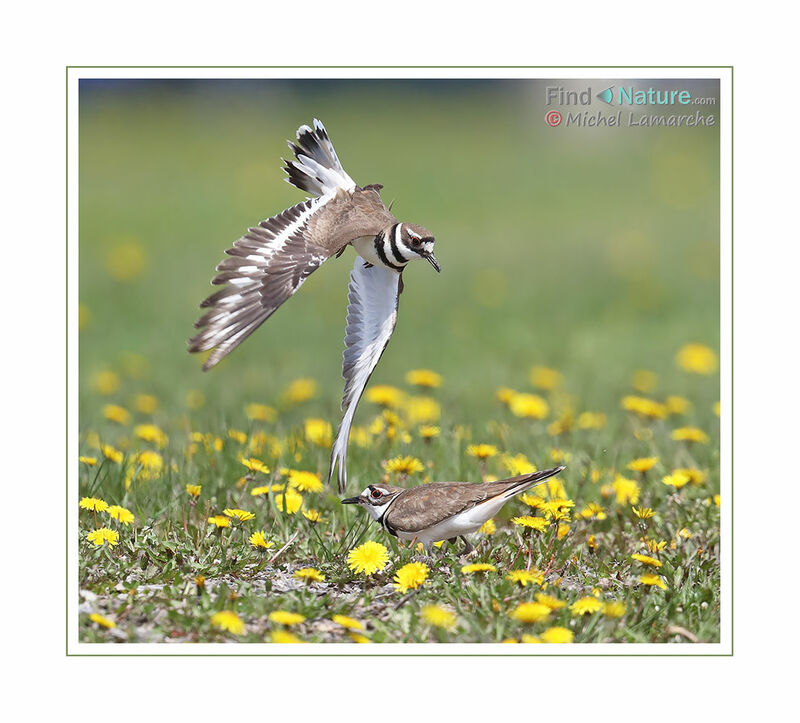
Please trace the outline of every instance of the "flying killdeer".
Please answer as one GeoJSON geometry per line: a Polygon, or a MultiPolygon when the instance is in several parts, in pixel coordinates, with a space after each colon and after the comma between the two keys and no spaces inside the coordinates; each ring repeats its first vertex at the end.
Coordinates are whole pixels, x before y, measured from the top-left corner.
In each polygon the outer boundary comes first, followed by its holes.
{"type": "Polygon", "coordinates": [[[226,253],[231,256],[219,264],[212,285],[228,284],[202,302],[201,307],[209,309],[195,324],[201,331],[189,341],[189,352],[212,351],[202,368],[208,371],[246,339],[287,300],[325,260],[342,254],[349,243],[357,253],[350,276],[343,361],[344,393],[342,404],[343,416],[332,448],[329,481],[337,465],[340,494],[346,488],[346,457],[349,432],[358,402],[393,332],[396,322],[399,295],[403,290],[402,273],[409,262],[425,258],[437,272],[441,270],[433,252],[434,236],[422,226],[398,222],[380,198],[380,183],[359,187],[343,169],[323,124],[315,119],[313,129],[303,124],[297,131],[296,143],[288,142],[296,160],[286,161],[287,182],[314,196],[249,229],[226,253]]]}
{"type": "Polygon", "coordinates": [[[494,482],[474,483],[430,483],[411,488],[403,488],[382,483],[368,485],[359,496],[342,500],[342,504],[359,504],[389,533],[401,539],[421,541],[428,555],[434,542],[445,540],[454,543],[459,536],[465,543],[467,553],[474,549],[465,536],[476,531],[499,511],[509,499],[561,472],[566,467],[558,467],[494,482]]]}

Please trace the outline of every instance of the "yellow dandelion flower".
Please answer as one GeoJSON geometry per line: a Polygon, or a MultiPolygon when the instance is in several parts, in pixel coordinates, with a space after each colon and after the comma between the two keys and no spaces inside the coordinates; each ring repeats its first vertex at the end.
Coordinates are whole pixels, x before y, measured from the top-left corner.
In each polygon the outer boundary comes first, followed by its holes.
{"type": "Polygon", "coordinates": [[[512,398],[518,394],[515,390],[505,387],[501,387],[496,390],[495,397],[498,401],[508,405],[511,402],[512,398]]]}
{"type": "Polygon", "coordinates": [[[123,453],[112,446],[103,443],[100,447],[101,452],[105,458],[113,462],[118,464],[122,462],[124,457],[123,453]]]}
{"type": "Polygon", "coordinates": [[[595,534],[590,534],[587,538],[586,543],[587,547],[591,550],[595,550],[598,545],[595,534]]]}
{"type": "Polygon", "coordinates": [[[134,432],[137,437],[143,440],[154,444],[160,448],[165,447],[168,442],[168,437],[158,426],[151,424],[143,424],[135,426],[134,432]]]}
{"type": "Polygon", "coordinates": [[[398,570],[394,578],[395,588],[400,592],[404,593],[411,589],[418,589],[426,580],[429,573],[429,568],[423,563],[417,562],[413,562],[405,565],[398,570]]]}
{"type": "Polygon", "coordinates": [[[421,616],[425,622],[438,627],[446,629],[453,628],[456,623],[456,615],[451,611],[441,606],[435,605],[426,605],[421,610],[421,616]]]}
{"type": "Polygon", "coordinates": [[[129,525],[134,522],[135,517],[130,511],[125,508],[118,505],[112,505],[105,510],[108,515],[117,520],[122,524],[129,525]]]}
{"type": "Polygon", "coordinates": [[[259,460],[255,458],[247,458],[241,457],[240,461],[245,467],[254,472],[260,472],[263,474],[269,474],[270,470],[264,463],[259,460]]]}
{"type": "Polygon", "coordinates": [[[569,534],[571,528],[569,524],[563,523],[558,525],[557,531],[557,535],[558,539],[561,539],[569,534]]]}
{"type": "Polygon", "coordinates": [[[245,632],[245,624],[235,612],[227,610],[223,610],[212,615],[210,621],[213,626],[236,635],[239,635],[245,632]]]}
{"type": "Polygon", "coordinates": [[[605,520],[607,517],[603,507],[595,503],[590,502],[579,514],[583,519],[590,519],[605,520]]]}
{"type": "Polygon", "coordinates": [[[677,353],[675,359],[677,365],[687,372],[691,373],[707,375],[712,374],[717,368],[718,364],[717,355],[710,347],[697,343],[689,343],[681,348],[677,353]]]}
{"type": "Polygon", "coordinates": [[[108,396],[116,392],[119,387],[120,381],[118,375],[111,371],[103,371],[96,374],[92,380],[92,387],[100,394],[108,396]]]}
{"type": "Polygon", "coordinates": [[[437,388],[441,387],[442,381],[442,376],[436,372],[426,369],[417,369],[407,372],[405,378],[407,383],[410,385],[429,388],[437,388]]]}
{"type": "Polygon", "coordinates": [[[212,524],[218,528],[225,528],[230,526],[230,519],[223,515],[217,515],[208,518],[208,523],[212,524]]]}
{"type": "Polygon", "coordinates": [[[656,515],[655,511],[650,508],[642,506],[638,507],[633,506],[632,508],[634,515],[640,519],[647,519],[651,518],[656,515]]]}
{"type": "Polygon", "coordinates": [[[497,570],[496,566],[486,563],[474,563],[472,564],[468,564],[461,567],[461,574],[472,574],[480,572],[493,572],[497,570]]]}
{"type": "Polygon", "coordinates": [[[552,610],[557,610],[567,606],[566,602],[545,593],[537,593],[535,596],[537,602],[548,607],[552,610]]]}
{"type": "Polygon", "coordinates": [[[542,585],[544,582],[544,574],[536,568],[529,570],[522,569],[516,570],[512,570],[507,573],[506,579],[519,584],[524,587],[530,584],[542,585]]]}
{"type": "Polygon", "coordinates": [[[151,480],[159,478],[163,472],[164,464],[163,457],[157,452],[150,450],[143,450],[135,455],[130,461],[131,465],[129,472],[131,479],[135,473],[137,478],[143,480],[151,480]]]}
{"type": "Polygon", "coordinates": [[[420,460],[414,457],[409,456],[403,457],[400,456],[387,460],[384,467],[388,473],[397,473],[406,475],[413,474],[424,471],[424,466],[420,460]]]}
{"type": "Polygon", "coordinates": [[[108,508],[108,503],[101,499],[92,497],[85,497],[80,500],[79,505],[80,508],[98,512],[102,512],[108,508]]]}
{"type": "Polygon", "coordinates": [[[303,497],[293,489],[291,488],[285,490],[284,494],[278,495],[275,498],[275,503],[279,510],[283,512],[285,506],[285,513],[291,515],[296,514],[303,504],[303,497]]]}
{"type": "Polygon", "coordinates": [[[373,642],[367,637],[361,634],[354,632],[350,632],[349,636],[353,641],[354,643],[361,644],[369,644],[373,642]]]}
{"type": "Polygon", "coordinates": [[[292,381],[287,387],[283,393],[282,397],[287,403],[296,404],[302,403],[311,399],[315,396],[317,389],[317,384],[313,379],[307,378],[299,378],[292,381]]]}
{"type": "Polygon", "coordinates": [[[546,530],[549,525],[548,520],[542,517],[526,516],[522,516],[520,517],[515,517],[511,518],[511,522],[515,525],[531,528],[541,532],[542,531],[546,530]]]}
{"type": "Polygon", "coordinates": [[[327,521],[327,519],[323,519],[321,512],[315,509],[309,509],[302,512],[303,516],[311,522],[316,523],[327,521]]]}
{"type": "MultiPolygon", "coordinates": [[[[521,637],[520,642],[524,644],[541,644],[542,642],[541,638],[537,636],[528,634],[523,634],[521,637]]],[[[517,642],[512,640],[508,642],[517,642]]]]}
{"type": "Polygon", "coordinates": [[[97,457],[79,456],[79,462],[85,464],[89,466],[95,466],[97,463],[97,457]]]}
{"type": "Polygon", "coordinates": [[[496,524],[493,519],[489,519],[480,527],[478,531],[480,534],[489,535],[495,534],[497,529],[496,524]]]}
{"type": "Polygon", "coordinates": [[[321,582],[325,580],[325,575],[315,568],[302,568],[297,570],[293,573],[293,577],[304,580],[307,582],[321,582]]]}
{"type": "Polygon", "coordinates": [[[241,521],[248,521],[253,519],[256,517],[253,513],[236,508],[227,508],[223,510],[223,514],[227,516],[232,518],[236,518],[241,521]]]}
{"type": "Polygon", "coordinates": [[[248,539],[250,545],[255,548],[260,549],[270,549],[274,544],[266,539],[264,531],[257,531],[250,535],[248,539]]]}
{"type": "Polygon", "coordinates": [[[545,620],[550,616],[551,610],[548,606],[535,602],[526,602],[518,605],[517,608],[510,613],[510,617],[522,623],[537,623],[545,620]]]}
{"type": "Polygon", "coordinates": [[[673,440],[694,442],[701,443],[708,443],[709,439],[708,435],[700,429],[693,427],[683,427],[672,431],[671,436],[673,440]]]}
{"type": "Polygon", "coordinates": [[[202,485],[192,484],[185,484],[185,490],[188,494],[194,498],[198,498],[201,493],[202,489],[202,485]]]}
{"type": "Polygon", "coordinates": [[[634,559],[644,564],[654,567],[661,567],[662,563],[658,559],[648,556],[635,553],[630,556],[634,559]]]}
{"type": "Polygon", "coordinates": [[[245,414],[247,418],[253,421],[268,422],[273,422],[277,417],[277,411],[272,407],[268,405],[260,403],[250,403],[245,406],[245,414]]]}
{"type": "Polygon", "coordinates": [[[594,613],[603,609],[603,603],[595,597],[591,596],[586,596],[574,602],[570,607],[571,610],[574,615],[582,615],[594,613]]]}
{"type": "Polygon", "coordinates": [[[526,493],[522,493],[519,497],[520,500],[531,508],[536,509],[540,508],[546,501],[545,498],[537,495],[533,495],[526,493]]]}
{"type": "Polygon", "coordinates": [[[501,458],[502,465],[506,468],[510,475],[515,476],[537,472],[537,467],[531,463],[525,455],[521,453],[516,455],[503,454],[501,458]]]}
{"type": "Polygon", "coordinates": [[[158,409],[158,400],[154,395],[148,394],[138,394],[134,400],[134,405],[138,412],[145,414],[152,414],[158,409]]]}
{"type": "Polygon", "coordinates": [[[348,565],[353,572],[358,573],[362,572],[366,575],[371,575],[385,568],[389,561],[389,556],[387,548],[383,545],[374,541],[368,541],[358,547],[351,550],[348,555],[348,565]]]}
{"type": "Polygon", "coordinates": [[[673,474],[664,476],[661,481],[665,485],[674,487],[678,490],[690,482],[690,477],[685,474],[674,472],[673,474]]]}
{"type": "Polygon", "coordinates": [[[574,638],[573,632],[566,628],[559,626],[555,626],[547,629],[540,636],[543,643],[552,644],[565,644],[572,643],[574,638]]]}
{"type": "Polygon", "coordinates": [[[718,401],[712,406],[712,410],[717,417],[720,417],[721,412],[721,408],[720,401],[718,401]]]}
{"type": "Polygon", "coordinates": [[[358,620],[348,616],[338,614],[331,617],[333,622],[349,630],[364,630],[364,624],[358,620]]]}
{"type": "Polygon", "coordinates": [[[660,576],[656,575],[648,574],[644,574],[639,579],[639,583],[650,586],[656,586],[666,591],[667,587],[664,581],[660,576]]]}
{"type": "Polygon", "coordinates": [[[603,429],[607,423],[607,415],[603,413],[585,411],[579,415],[576,422],[576,426],[580,429],[603,429]]]}
{"type": "Polygon", "coordinates": [[[385,407],[394,408],[400,407],[406,395],[401,390],[389,385],[376,385],[367,390],[366,395],[368,401],[385,407]]]}
{"type": "Polygon", "coordinates": [[[300,644],[305,642],[290,632],[282,629],[271,631],[270,636],[271,642],[277,644],[300,644]]]}
{"type": "Polygon", "coordinates": [[[288,480],[289,484],[304,492],[323,492],[324,486],[318,475],[312,472],[297,470],[290,470],[288,474],[288,480]]]}
{"type": "Polygon", "coordinates": [[[668,414],[683,415],[687,413],[691,406],[691,402],[686,398],[676,395],[671,395],[666,398],[665,403],[668,414]]]}
{"type": "Polygon", "coordinates": [[[534,366],[530,371],[529,379],[532,386],[548,391],[554,389],[563,383],[563,375],[559,372],[553,369],[543,366],[534,366]]]}
{"type": "Polygon", "coordinates": [[[332,442],[332,428],[330,423],[322,419],[316,418],[309,418],[304,421],[304,431],[306,441],[321,447],[330,447],[332,442]]]}
{"type": "Polygon", "coordinates": [[[278,610],[270,613],[268,617],[271,621],[281,625],[292,626],[304,622],[306,618],[302,614],[282,610],[278,610]]]}
{"type": "Polygon", "coordinates": [[[646,472],[653,468],[659,461],[659,457],[646,457],[644,458],[637,458],[628,463],[627,469],[637,472],[646,472]]]}
{"type": "Polygon", "coordinates": [[[635,480],[627,479],[620,475],[617,475],[611,485],[616,496],[616,502],[621,505],[630,503],[634,504],[638,502],[640,494],[640,488],[638,484],[635,480]]]}
{"type": "Polygon", "coordinates": [[[427,441],[440,436],[440,427],[436,426],[428,425],[424,425],[419,427],[418,431],[420,438],[421,438],[427,441]]]}
{"type": "Polygon", "coordinates": [[[620,618],[625,614],[626,610],[625,603],[618,601],[609,601],[604,604],[603,610],[603,614],[608,617],[615,618],[620,618]]]}
{"type": "Polygon", "coordinates": [[[651,552],[656,553],[661,551],[665,549],[667,545],[667,540],[653,540],[645,538],[642,541],[647,549],[651,552]]]}
{"type": "Polygon", "coordinates": [[[411,397],[404,406],[405,414],[409,425],[430,424],[437,422],[441,416],[441,409],[440,405],[436,400],[429,397],[411,397]]]}
{"type": "Polygon", "coordinates": [[[467,455],[482,460],[495,456],[498,452],[496,445],[484,444],[475,444],[467,446],[466,453],[467,455]]]}
{"type": "Polygon", "coordinates": [[[648,398],[632,395],[625,396],[621,403],[622,408],[626,410],[648,418],[659,419],[664,419],[667,415],[667,410],[665,405],[648,398]]]}
{"type": "Polygon", "coordinates": [[[240,430],[234,429],[229,429],[227,432],[227,437],[240,444],[245,444],[248,438],[246,433],[240,430]]]}
{"type": "Polygon", "coordinates": [[[511,411],[515,416],[524,418],[545,419],[549,414],[549,405],[543,398],[534,394],[520,393],[514,395],[510,400],[508,404],[511,411]]]}
{"type": "Polygon", "coordinates": [[[113,404],[108,404],[103,407],[103,415],[109,420],[122,425],[127,425],[130,421],[131,416],[127,409],[119,405],[113,404]]]}
{"type": "Polygon", "coordinates": [[[92,613],[88,616],[90,620],[104,628],[111,629],[116,627],[116,623],[98,613],[92,613]]]}
{"type": "Polygon", "coordinates": [[[643,369],[639,369],[634,372],[631,378],[631,384],[635,390],[644,393],[651,393],[656,389],[658,382],[657,375],[652,371],[643,369]]]}
{"type": "Polygon", "coordinates": [[[119,533],[108,528],[100,528],[88,533],[87,540],[97,546],[102,546],[107,543],[111,547],[116,546],[119,542],[119,533]]]}
{"type": "MultiPolygon", "coordinates": [[[[253,496],[257,496],[261,495],[268,494],[272,489],[270,485],[264,486],[258,486],[251,489],[250,494],[253,496]]],[[[282,484],[277,486],[281,489],[278,491],[282,491],[284,486],[282,484]]]]}
{"type": "Polygon", "coordinates": [[[678,468],[673,470],[673,474],[678,474],[687,476],[692,485],[700,485],[704,483],[706,479],[706,473],[696,468],[678,468]]]}

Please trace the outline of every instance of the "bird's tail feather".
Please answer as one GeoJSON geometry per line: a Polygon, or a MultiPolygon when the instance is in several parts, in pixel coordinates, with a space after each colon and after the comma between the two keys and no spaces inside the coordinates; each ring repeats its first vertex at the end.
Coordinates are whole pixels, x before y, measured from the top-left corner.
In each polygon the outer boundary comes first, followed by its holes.
{"type": "Polygon", "coordinates": [[[344,171],[325,128],[319,120],[313,119],[313,129],[304,124],[296,131],[297,142],[288,144],[297,159],[286,161],[284,169],[288,175],[287,182],[316,196],[321,196],[335,192],[339,188],[351,191],[357,186],[351,177],[344,171]]]}
{"type": "Polygon", "coordinates": [[[523,492],[532,487],[542,484],[548,479],[564,470],[566,466],[562,465],[557,467],[539,471],[531,474],[521,476],[516,484],[508,489],[504,494],[505,499],[509,499],[514,496],[523,492]]]}

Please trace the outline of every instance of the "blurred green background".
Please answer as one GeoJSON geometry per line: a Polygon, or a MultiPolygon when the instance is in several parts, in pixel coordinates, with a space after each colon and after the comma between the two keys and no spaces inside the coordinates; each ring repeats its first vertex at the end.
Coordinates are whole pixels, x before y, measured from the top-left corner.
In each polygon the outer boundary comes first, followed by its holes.
{"type": "MultiPolygon", "coordinates": [[[[458,405],[469,418],[492,417],[496,387],[526,388],[530,365],[545,364],[563,371],[582,408],[616,408],[634,370],[642,367],[678,380],[674,352],[689,340],[719,348],[719,128],[550,128],[544,123],[546,85],[601,89],[618,81],[599,81],[82,81],[80,89],[80,371],[83,391],[97,372],[134,366],[165,407],[184,403],[188,390],[200,390],[213,413],[239,420],[244,401],[273,402],[292,378],[311,376],[321,385],[317,413],[338,422],[347,279],[354,259],[352,249],[314,274],[296,296],[213,372],[201,373],[200,358],[185,352],[201,300],[212,291],[209,281],[226,248],[249,226],[302,200],[304,194],[284,182],[280,162],[297,127],[317,117],[324,121],[346,170],[360,185],[379,182],[398,219],[425,225],[435,233],[441,276],[422,262],[407,269],[397,330],[371,382],[400,384],[406,370],[425,366],[444,374],[443,406],[458,405]]],[[[697,95],[719,96],[716,81],[637,81],[638,86],[687,88],[697,95]]],[[[81,395],[82,426],[102,418],[97,397],[81,395]]],[[[364,423],[370,416],[362,409],[355,422],[364,423]]]]}

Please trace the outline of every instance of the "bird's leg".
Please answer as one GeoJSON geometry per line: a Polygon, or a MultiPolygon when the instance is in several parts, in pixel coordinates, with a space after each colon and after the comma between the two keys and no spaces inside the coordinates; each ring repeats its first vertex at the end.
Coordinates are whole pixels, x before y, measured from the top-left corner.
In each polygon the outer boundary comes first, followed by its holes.
{"type": "MultiPolygon", "coordinates": [[[[465,536],[461,534],[460,538],[465,542],[465,548],[461,555],[469,555],[475,548],[465,536]]],[[[455,538],[453,541],[455,542],[455,538]]]]}

